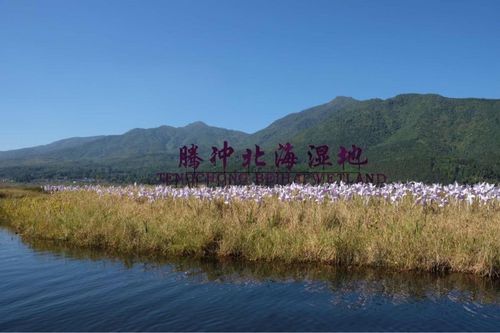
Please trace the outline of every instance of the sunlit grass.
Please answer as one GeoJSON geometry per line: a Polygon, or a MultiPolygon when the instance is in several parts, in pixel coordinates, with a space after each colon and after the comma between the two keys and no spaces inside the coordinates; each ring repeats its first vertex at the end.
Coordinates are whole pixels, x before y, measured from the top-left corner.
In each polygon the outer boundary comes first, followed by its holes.
{"type": "Polygon", "coordinates": [[[458,271],[498,277],[500,273],[500,206],[497,201],[486,205],[455,203],[444,207],[416,205],[410,196],[396,206],[375,198],[367,203],[361,198],[319,203],[308,201],[283,202],[275,198],[267,198],[259,203],[252,201],[236,201],[226,204],[221,200],[178,199],[168,198],[152,202],[125,197],[106,195],[101,196],[92,192],[64,192],[47,195],[17,195],[15,191],[0,200],[0,217],[25,237],[65,241],[77,246],[113,249],[125,253],[239,257],[249,260],[277,260],[287,262],[322,262],[347,266],[376,266],[402,270],[458,271]]]}
{"type": "Polygon", "coordinates": [[[30,196],[35,196],[39,195],[43,193],[42,189],[39,187],[31,186],[1,185],[0,188],[0,199],[11,198],[18,198],[30,196]]]}

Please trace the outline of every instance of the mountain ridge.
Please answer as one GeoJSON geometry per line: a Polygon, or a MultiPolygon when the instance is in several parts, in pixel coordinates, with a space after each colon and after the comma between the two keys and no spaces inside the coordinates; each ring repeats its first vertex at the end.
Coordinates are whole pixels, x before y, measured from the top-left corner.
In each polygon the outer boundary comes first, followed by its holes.
{"type": "Polygon", "coordinates": [[[177,168],[178,148],[195,142],[206,163],[213,145],[221,146],[225,139],[236,149],[235,168],[241,159],[241,150],[258,144],[265,148],[268,165],[273,165],[271,150],[279,143],[291,142],[301,158],[299,167],[307,164],[305,158],[309,144],[327,144],[331,147],[330,156],[334,163],[337,146],[355,144],[364,148],[372,168],[390,173],[390,180],[457,181],[469,182],[483,180],[496,181],[500,179],[500,116],[500,99],[468,98],[449,98],[436,94],[400,94],[391,98],[358,100],[351,97],[339,96],[323,104],[284,116],[260,130],[250,134],[240,131],[211,126],[201,121],[193,122],[181,127],[174,127],[166,125],[148,129],[135,128],[119,135],[109,135],[59,140],[47,145],[0,152],[0,178],[28,181],[38,179],[78,178],[87,177],[117,181],[131,181],[136,178],[147,182],[154,181],[154,171],[177,168]]]}

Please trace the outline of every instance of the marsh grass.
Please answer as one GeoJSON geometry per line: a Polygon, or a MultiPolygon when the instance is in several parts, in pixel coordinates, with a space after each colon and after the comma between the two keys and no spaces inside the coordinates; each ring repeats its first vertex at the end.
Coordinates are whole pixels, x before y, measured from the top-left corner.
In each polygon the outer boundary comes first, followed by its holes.
{"type": "Polygon", "coordinates": [[[496,203],[486,205],[455,203],[442,208],[416,205],[411,198],[406,198],[397,206],[374,198],[367,204],[360,198],[335,202],[282,202],[275,198],[269,198],[260,203],[249,201],[236,201],[226,204],[222,201],[207,201],[195,199],[165,199],[152,202],[110,195],[101,196],[91,192],[62,192],[49,195],[10,195],[0,200],[0,217],[24,237],[60,241],[83,247],[108,249],[122,253],[163,255],[237,257],[253,261],[279,261],[287,263],[306,262],[320,262],[350,267],[357,266],[385,267],[399,270],[452,271],[468,272],[494,277],[500,277],[500,205],[496,203]]]}
{"type": "Polygon", "coordinates": [[[6,185],[2,185],[0,188],[0,199],[11,198],[17,198],[37,196],[43,194],[43,191],[41,187],[22,186],[10,185],[11,186],[6,185]]]}

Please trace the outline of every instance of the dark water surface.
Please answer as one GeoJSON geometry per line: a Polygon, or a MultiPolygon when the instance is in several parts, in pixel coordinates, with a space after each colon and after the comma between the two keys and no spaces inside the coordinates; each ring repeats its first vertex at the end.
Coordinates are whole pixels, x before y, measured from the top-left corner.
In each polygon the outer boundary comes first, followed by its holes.
{"type": "Polygon", "coordinates": [[[444,276],[410,273],[392,273],[370,270],[349,272],[325,266],[289,266],[266,264],[202,261],[183,259],[159,260],[114,256],[102,252],[68,248],[42,242],[23,243],[18,236],[0,227],[0,331],[172,331],[198,330],[205,331],[297,331],[349,331],[386,330],[409,331],[465,331],[469,330],[500,331],[500,283],[468,275],[453,274],[444,276]]]}

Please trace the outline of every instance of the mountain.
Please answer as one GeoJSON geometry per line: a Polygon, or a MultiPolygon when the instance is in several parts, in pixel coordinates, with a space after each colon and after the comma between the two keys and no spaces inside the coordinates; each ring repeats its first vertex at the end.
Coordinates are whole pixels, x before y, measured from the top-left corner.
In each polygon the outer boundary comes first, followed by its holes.
{"type": "Polygon", "coordinates": [[[338,97],[327,103],[281,118],[258,132],[251,134],[214,127],[198,122],[182,127],[163,126],[151,129],[134,129],[123,134],[85,138],[74,138],[58,141],[48,145],[4,152],[0,152],[0,177],[20,181],[31,181],[39,179],[71,179],[84,177],[114,181],[136,181],[153,182],[157,171],[177,170],[179,147],[196,143],[199,147],[200,156],[204,159],[203,169],[208,171],[212,168],[208,162],[212,146],[221,146],[225,139],[237,150],[232,159],[231,168],[237,168],[241,163],[241,153],[246,149],[259,145],[267,152],[264,157],[269,167],[274,165],[274,151],[279,143],[292,142],[300,163],[297,168],[306,168],[308,144],[327,144],[330,148],[329,154],[335,169],[338,146],[350,147],[354,144],[363,148],[363,154],[370,161],[364,170],[385,172],[391,181],[404,180],[417,180],[429,182],[472,182],[483,181],[498,182],[500,178],[500,100],[471,98],[461,99],[449,98],[432,94],[405,94],[386,99],[355,100],[349,97],[338,97]]]}
{"type": "Polygon", "coordinates": [[[274,122],[266,128],[255,133],[249,138],[257,144],[265,145],[271,142],[275,144],[279,142],[284,142],[289,140],[305,130],[319,126],[323,122],[330,118],[335,113],[343,109],[359,104],[359,101],[349,97],[336,97],[335,99],[328,103],[311,108],[297,113],[293,113],[282,118],[274,122]]]}
{"type": "Polygon", "coordinates": [[[425,95],[407,94],[384,100],[375,99],[353,104],[334,114],[318,126],[303,131],[295,138],[298,142],[326,140],[326,143],[349,146],[352,142],[367,149],[366,154],[369,159],[371,167],[376,170],[386,170],[393,180],[420,180],[441,182],[460,181],[474,182],[483,180],[496,181],[500,180],[500,100],[470,99],[453,99],[435,95],[425,95]]]}
{"type": "Polygon", "coordinates": [[[104,136],[94,136],[92,137],[77,137],[60,140],[54,142],[50,144],[38,146],[36,147],[26,148],[8,151],[0,151],[0,160],[11,159],[24,159],[37,156],[48,153],[65,149],[77,147],[85,143],[91,142],[101,138],[104,136]]]}

